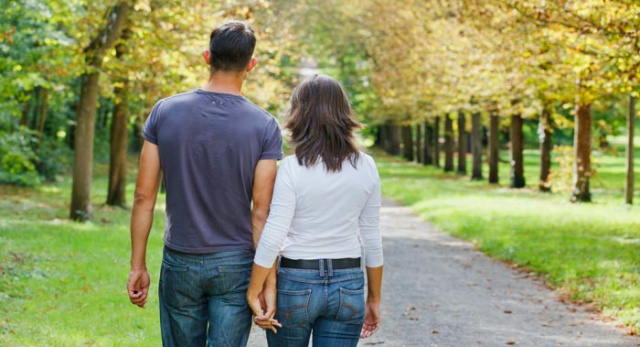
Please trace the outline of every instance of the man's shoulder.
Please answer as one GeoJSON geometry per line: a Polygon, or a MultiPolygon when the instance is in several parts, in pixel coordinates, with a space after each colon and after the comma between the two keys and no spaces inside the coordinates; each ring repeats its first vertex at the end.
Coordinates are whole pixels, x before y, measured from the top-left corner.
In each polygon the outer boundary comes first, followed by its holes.
{"type": "Polygon", "coordinates": [[[254,103],[250,100],[246,98],[245,97],[247,108],[252,111],[251,114],[255,116],[265,120],[266,121],[276,121],[275,117],[272,115],[267,111],[254,103]]]}
{"type": "Polygon", "coordinates": [[[161,99],[156,103],[159,105],[168,105],[177,104],[190,103],[197,99],[197,94],[195,90],[177,94],[161,99]]]}

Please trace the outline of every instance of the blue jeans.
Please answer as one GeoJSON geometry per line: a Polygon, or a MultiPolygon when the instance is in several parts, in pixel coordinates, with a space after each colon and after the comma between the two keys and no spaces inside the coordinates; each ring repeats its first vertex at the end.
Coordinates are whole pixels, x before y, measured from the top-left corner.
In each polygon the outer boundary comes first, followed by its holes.
{"type": "Polygon", "coordinates": [[[202,346],[224,346],[237,347],[246,345],[252,324],[251,311],[246,302],[246,293],[251,274],[254,252],[250,250],[213,253],[209,254],[185,254],[165,248],[162,263],[159,286],[161,333],[164,346],[173,347],[202,346]]]}
{"type": "Polygon", "coordinates": [[[307,347],[313,332],[313,347],[348,347],[357,345],[365,317],[364,282],[364,275],[361,268],[357,268],[334,270],[329,263],[329,267],[318,270],[305,270],[279,267],[277,279],[277,309],[275,318],[284,326],[280,327],[276,335],[267,330],[267,339],[270,347],[307,347]]]}

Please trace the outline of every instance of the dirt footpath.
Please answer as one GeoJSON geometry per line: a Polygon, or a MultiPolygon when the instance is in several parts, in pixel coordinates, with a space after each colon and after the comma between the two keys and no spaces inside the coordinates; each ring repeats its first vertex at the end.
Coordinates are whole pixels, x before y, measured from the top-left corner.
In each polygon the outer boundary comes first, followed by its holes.
{"type": "MultiPolygon", "coordinates": [[[[410,209],[385,200],[383,205],[381,219],[385,259],[385,271],[383,283],[382,327],[374,336],[360,341],[359,346],[422,346],[455,347],[478,346],[525,346],[640,347],[640,338],[626,335],[624,330],[615,327],[613,323],[605,323],[594,314],[587,312],[581,307],[563,304],[555,293],[547,288],[538,280],[525,273],[511,269],[503,263],[492,259],[473,249],[471,244],[441,233],[428,223],[415,216],[410,209]]],[[[248,346],[266,346],[263,332],[255,326],[248,346]]]]}

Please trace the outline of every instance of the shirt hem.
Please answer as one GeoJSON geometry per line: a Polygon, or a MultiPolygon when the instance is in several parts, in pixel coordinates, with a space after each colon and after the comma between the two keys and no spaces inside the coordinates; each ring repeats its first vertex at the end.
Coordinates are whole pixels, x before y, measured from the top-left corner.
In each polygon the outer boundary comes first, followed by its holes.
{"type": "Polygon", "coordinates": [[[229,246],[231,245],[219,246],[197,247],[198,248],[188,247],[184,247],[169,243],[165,240],[164,245],[171,250],[183,253],[192,254],[202,254],[222,252],[232,251],[247,250],[253,250],[252,245],[237,245],[229,246]]]}

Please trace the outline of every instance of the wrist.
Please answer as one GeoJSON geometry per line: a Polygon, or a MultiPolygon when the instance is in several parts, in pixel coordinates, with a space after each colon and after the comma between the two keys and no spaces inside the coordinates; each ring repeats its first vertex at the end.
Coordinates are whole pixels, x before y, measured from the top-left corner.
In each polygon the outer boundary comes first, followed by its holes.
{"type": "Polygon", "coordinates": [[[132,272],[133,271],[143,271],[147,269],[145,263],[140,264],[136,264],[132,263],[130,268],[132,272]]]}
{"type": "Polygon", "coordinates": [[[380,304],[381,299],[378,295],[378,297],[372,296],[368,296],[366,302],[370,304],[380,304]]]}

